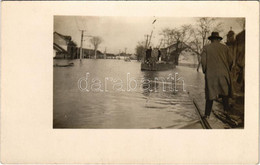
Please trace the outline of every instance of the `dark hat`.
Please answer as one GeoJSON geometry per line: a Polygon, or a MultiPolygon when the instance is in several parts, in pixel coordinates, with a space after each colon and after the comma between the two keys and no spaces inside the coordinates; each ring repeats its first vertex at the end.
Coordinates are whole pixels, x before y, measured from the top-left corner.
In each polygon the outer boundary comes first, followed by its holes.
{"type": "Polygon", "coordinates": [[[213,32],[210,34],[212,35],[207,38],[210,40],[214,39],[218,39],[222,40],[223,38],[219,36],[219,33],[217,32],[213,32]]]}

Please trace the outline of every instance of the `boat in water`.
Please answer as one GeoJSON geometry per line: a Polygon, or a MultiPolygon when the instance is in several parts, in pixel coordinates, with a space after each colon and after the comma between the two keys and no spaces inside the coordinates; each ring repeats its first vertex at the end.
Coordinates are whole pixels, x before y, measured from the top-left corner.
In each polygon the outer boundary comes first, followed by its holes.
{"type": "Polygon", "coordinates": [[[126,62],[131,62],[131,59],[128,57],[123,60],[126,62]]]}
{"type": "Polygon", "coordinates": [[[156,48],[152,50],[151,47],[150,48],[146,50],[146,52],[145,59],[142,61],[141,66],[141,70],[154,71],[161,71],[173,69],[175,68],[175,64],[173,62],[167,61],[162,61],[161,59],[162,55],[160,50],[158,49],[160,48],[156,48]]]}
{"type": "MultiPolygon", "coordinates": [[[[167,51],[164,53],[163,54],[160,47],[162,43],[162,42],[156,47],[152,49],[151,42],[151,41],[153,34],[153,29],[151,32],[151,35],[147,35],[146,43],[144,47],[145,49],[145,53],[143,50],[142,53],[143,57],[141,65],[141,70],[144,71],[161,71],[174,69],[176,66],[173,60],[169,60],[168,56],[167,51]],[[164,55],[164,59],[162,58],[164,55]],[[166,57],[167,55],[167,59],[166,57]]],[[[156,20],[156,18],[152,23],[153,27],[156,20]]],[[[153,28],[154,30],[154,27],[153,28]]]]}
{"type": "Polygon", "coordinates": [[[52,66],[57,67],[70,67],[74,66],[74,63],[69,63],[67,64],[55,64],[52,66]]]}
{"type": "Polygon", "coordinates": [[[170,63],[164,63],[160,62],[162,63],[141,63],[141,70],[146,71],[144,70],[149,71],[161,71],[173,69],[175,68],[175,65],[170,63]]]}

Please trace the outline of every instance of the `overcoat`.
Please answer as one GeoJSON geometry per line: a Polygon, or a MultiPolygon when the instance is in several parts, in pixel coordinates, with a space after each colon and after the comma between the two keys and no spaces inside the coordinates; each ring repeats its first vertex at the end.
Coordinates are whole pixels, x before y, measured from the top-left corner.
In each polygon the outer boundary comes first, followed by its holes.
{"type": "Polygon", "coordinates": [[[152,63],[156,63],[158,58],[158,49],[156,48],[155,47],[152,51],[151,56],[151,58],[150,62],[152,63]]]}
{"type": "Polygon", "coordinates": [[[225,45],[218,42],[214,42],[210,44],[205,46],[201,55],[201,60],[203,72],[205,75],[205,95],[206,99],[213,100],[219,97],[220,96],[227,96],[231,97],[232,96],[231,85],[231,77],[230,73],[232,66],[232,55],[228,47],[225,45]]]}

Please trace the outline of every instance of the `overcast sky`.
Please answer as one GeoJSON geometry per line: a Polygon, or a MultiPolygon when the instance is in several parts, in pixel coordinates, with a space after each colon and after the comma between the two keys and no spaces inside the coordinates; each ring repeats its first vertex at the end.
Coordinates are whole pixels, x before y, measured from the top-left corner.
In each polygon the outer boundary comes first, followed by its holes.
{"type": "MultiPolygon", "coordinates": [[[[151,41],[153,45],[158,45],[159,40],[161,37],[159,34],[162,29],[166,28],[170,28],[179,27],[185,24],[190,24],[195,25],[198,18],[186,18],[164,17],[97,17],[83,16],[54,16],[54,31],[62,34],[71,36],[73,41],[75,41],[80,47],[80,40],[81,34],[80,30],[86,30],[84,35],[99,36],[104,40],[98,48],[103,52],[106,47],[108,53],[117,53],[120,51],[124,51],[127,47],[127,53],[135,53],[135,48],[138,42],[145,40],[145,34],[150,34],[153,28],[153,36],[151,41]],[[153,25],[152,22],[156,19],[157,20],[153,25]]],[[[223,31],[220,35],[225,39],[224,37],[232,26],[232,29],[236,34],[243,30],[242,29],[237,20],[242,19],[238,18],[220,18],[216,20],[222,23],[222,27],[223,31]]],[[[86,48],[93,48],[89,41],[90,37],[85,37],[83,47],[86,48]]]]}

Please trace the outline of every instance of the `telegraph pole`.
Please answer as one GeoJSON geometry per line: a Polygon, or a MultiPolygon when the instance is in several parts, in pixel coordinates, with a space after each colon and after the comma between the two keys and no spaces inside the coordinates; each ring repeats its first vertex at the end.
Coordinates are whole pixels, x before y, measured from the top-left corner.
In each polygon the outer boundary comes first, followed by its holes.
{"type": "Polygon", "coordinates": [[[151,33],[148,43],[148,48],[151,42],[151,38],[153,34],[153,30],[152,29],[151,33]]]}
{"type": "Polygon", "coordinates": [[[80,62],[82,59],[83,49],[82,51],[83,42],[84,30],[81,30],[81,39],[80,52],[80,62]]]}
{"type": "Polygon", "coordinates": [[[127,48],[125,48],[125,52],[124,59],[126,59],[126,55],[127,57],[126,52],[127,48]]]}
{"type": "Polygon", "coordinates": [[[145,35],[146,39],[145,49],[146,48],[148,47],[148,39],[149,35],[145,35]]]}
{"type": "Polygon", "coordinates": [[[106,59],[106,50],[107,48],[105,46],[104,55],[104,59],[106,59]]]}

